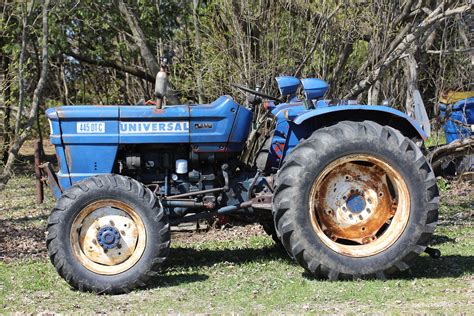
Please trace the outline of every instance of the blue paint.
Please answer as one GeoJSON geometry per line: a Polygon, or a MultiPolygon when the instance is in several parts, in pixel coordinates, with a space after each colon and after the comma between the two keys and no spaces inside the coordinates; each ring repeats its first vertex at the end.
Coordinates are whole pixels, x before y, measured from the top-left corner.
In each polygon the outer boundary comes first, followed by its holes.
{"type": "MultiPolygon", "coordinates": [[[[249,109],[238,104],[230,96],[221,96],[210,104],[169,106],[159,110],[152,106],[64,106],[46,110],[46,114],[51,124],[51,142],[55,147],[59,163],[58,180],[63,190],[80,180],[99,174],[109,174],[114,171],[119,146],[130,144],[187,144],[192,152],[227,152],[237,154],[242,150],[249,135],[253,114],[249,109]]],[[[295,77],[285,76],[276,78],[280,92],[292,101],[280,104],[269,101],[266,107],[276,119],[276,125],[267,162],[267,170],[274,172],[278,170],[285,158],[301,140],[310,136],[314,131],[323,126],[317,124],[319,117],[331,115],[336,119],[344,114],[356,115],[360,118],[371,113],[378,115],[389,115],[409,123],[422,138],[427,137],[420,126],[412,119],[405,114],[389,107],[360,105],[340,105],[334,106],[323,100],[318,100],[315,105],[315,109],[308,109],[306,105],[308,100],[298,100],[295,93],[302,82],[295,77]]],[[[307,99],[317,99],[323,97],[328,87],[324,80],[308,78],[302,80],[303,88],[307,99]]],[[[59,197],[59,192],[55,192],[55,196],[59,197]]]]}
{"type": "Polygon", "coordinates": [[[348,208],[350,212],[355,213],[360,213],[364,210],[366,206],[365,200],[361,195],[355,194],[357,195],[353,195],[348,198],[346,203],[348,208]]]}
{"type": "Polygon", "coordinates": [[[115,227],[109,226],[103,226],[99,231],[97,235],[97,240],[100,246],[101,246],[105,249],[111,249],[117,246],[118,246],[121,237],[119,232],[115,227]]]}
{"type": "Polygon", "coordinates": [[[298,88],[301,84],[301,82],[298,78],[291,76],[279,76],[281,77],[276,77],[278,88],[280,92],[283,97],[290,96],[290,99],[294,97],[296,94],[298,88]]]}
{"type": "Polygon", "coordinates": [[[302,123],[306,120],[313,117],[331,112],[352,111],[365,111],[369,112],[378,111],[382,116],[384,112],[385,113],[394,115],[402,118],[408,121],[418,132],[423,139],[427,139],[427,136],[420,125],[413,119],[407,115],[407,114],[393,108],[385,106],[361,105],[343,105],[339,106],[335,106],[319,107],[314,110],[303,113],[297,117],[293,122],[298,125],[302,123]]]}
{"type": "Polygon", "coordinates": [[[459,122],[469,125],[474,125],[474,98],[466,98],[468,99],[461,100],[452,105],[448,105],[442,104],[439,105],[440,113],[440,117],[446,121],[443,125],[443,129],[445,133],[447,143],[450,143],[456,140],[462,139],[470,136],[474,136],[474,131],[458,123],[459,122]]]}
{"type": "Polygon", "coordinates": [[[329,87],[328,83],[323,80],[315,78],[307,78],[305,79],[301,79],[301,82],[303,86],[305,96],[307,100],[315,100],[323,97],[329,88],[329,87]]]}

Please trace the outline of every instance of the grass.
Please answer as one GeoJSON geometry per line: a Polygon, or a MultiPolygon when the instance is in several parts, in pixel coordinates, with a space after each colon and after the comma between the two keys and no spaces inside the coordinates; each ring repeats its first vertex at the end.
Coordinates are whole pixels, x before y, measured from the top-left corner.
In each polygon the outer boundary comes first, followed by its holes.
{"type": "Polygon", "coordinates": [[[442,252],[443,256],[436,261],[424,254],[418,258],[412,269],[388,281],[370,280],[347,282],[332,282],[316,280],[303,273],[303,269],[287,258],[259,228],[254,226],[206,233],[182,234],[174,235],[171,254],[161,275],[157,276],[149,289],[135,291],[126,295],[112,296],[96,295],[72,290],[57,274],[47,258],[43,240],[47,216],[53,202],[49,197],[44,205],[35,206],[32,177],[22,176],[13,179],[5,190],[0,193],[0,311],[32,313],[44,311],[82,313],[120,313],[124,312],[143,313],[185,313],[189,312],[206,313],[344,313],[439,313],[472,313],[474,302],[474,244],[473,207],[474,193],[468,184],[450,183],[442,193],[441,218],[433,242],[442,252]]]}

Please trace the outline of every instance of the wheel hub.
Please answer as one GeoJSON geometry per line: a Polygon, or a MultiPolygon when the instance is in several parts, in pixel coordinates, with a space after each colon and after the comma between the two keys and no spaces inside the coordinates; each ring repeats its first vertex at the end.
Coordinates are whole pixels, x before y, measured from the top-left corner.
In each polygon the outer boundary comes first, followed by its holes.
{"type": "Polygon", "coordinates": [[[132,207],[120,201],[114,200],[100,200],[90,204],[81,211],[76,217],[71,228],[71,243],[75,255],[87,269],[100,274],[116,274],[125,271],[135,264],[144,252],[146,239],[145,228],[141,219],[132,207]]]}
{"type": "Polygon", "coordinates": [[[118,230],[114,227],[108,226],[103,226],[99,231],[97,237],[97,241],[101,247],[102,246],[105,249],[111,249],[119,245],[120,238],[120,234],[118,230]]]}
{"type": "Polygon", "coordinates": [[[310,200],[310,209],[313,227],[326,243],[333,249],[352,256],[363,256],[376,253],[398,238],[406,222],[409,205],[409,194],[401,176],[386,163],[372,156],[360,155],[354,155],[341,158],[327,166],[314,182],[312,189],[312,200],[310,200]],[[359,248],[367,244],[374,245],[369,248],[359,248]]]}
{"type": "Polygon", "coordinates": [[[366,204],[366,202],[364,198],[361,194],[354,194],[356,195],[351,195],[347,200],[347,209],[351,212],[357,214],[361,213],[365,208],[366,204]]]}

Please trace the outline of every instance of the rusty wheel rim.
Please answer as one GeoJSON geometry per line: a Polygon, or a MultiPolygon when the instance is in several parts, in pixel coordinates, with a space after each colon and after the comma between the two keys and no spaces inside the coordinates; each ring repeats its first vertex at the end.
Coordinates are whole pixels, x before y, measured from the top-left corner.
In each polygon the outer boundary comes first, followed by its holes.
{"type": "Polygon", "coordinates": [[[71,227],[70,237],[70,241],[74,255],[79,262],[87,269],[98,274],[109,275],[113,275],[118,274],[127,270],[134,266],[141,257],[145,249],[146,237],[145,227],[140,217],[132,207],[125,203],[115,200],[101,200],[92,203],[83,208],[75,218],[71,227]]]}
{"type": "Polygon", "coordinates": [[[336,252],[350,257],[365,257],[377,254],[385,250],[395,243],[404,231],[409,219],[410,211],[410,195],[406,184],[400,173],[384,161],[371,155],[359,154],[342,157],[327,165],[313,183],[310,193],[309,209],[313,228],[320,239],[330,248],[336,252]]]}

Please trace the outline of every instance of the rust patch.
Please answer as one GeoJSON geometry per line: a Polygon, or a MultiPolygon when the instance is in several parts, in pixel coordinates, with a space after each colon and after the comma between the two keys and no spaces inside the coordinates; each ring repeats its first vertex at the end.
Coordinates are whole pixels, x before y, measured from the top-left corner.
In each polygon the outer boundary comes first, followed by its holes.
{"type": "Polygon", "coordinates": [[[59,119],[64,118],[64,113],[61,108],[62,107],[58,107],[56,111],[57,115],[59,119]]]}
{"type": "Polygon", "coordinates": [[[164,114],[166,110],[162,108],[161,109],[159,108],[154,108],[153,111],[154,114],[164,114]]]}
{"type": "Polygon", "coordinates": [[[69,145],[65,145],[64,148],[65,152],[65,156],[69,171],[70,172],[72,172],[72,156],[70,151],[70,147],[69,145]]]}
{"type": "Polygon", "coordinates": [[[61,160],[57,152],[58,151],[55,151],[56,161],[57,161],[59,170],[61,170],[61,160]]]}
{"type": "Polygon", "coordinates": [[[264,194],[258,194],[253,198],[251,200],[251,205],[253,208],[262,209],[266,209],[271,210],[272,208],[272,202],[273,194],[271,193],[266,193],[264,194]]]}
{"type": "Polygon", "coordinates": [[[323,242],[335,251],[349,256],[360,257],[369,256],[380,252],[391,246],[399,237],[406,227],[410,213],[410,196],[406,184],[400,174],[384,161],[369,155],[350,155],[336,160],[328,165],[314,181],[311,191],[309,209],[312,225],[316,233],[323,242]],[[392,184],[394,191],[392,195],[388,182],[392,184]],[[357,203],[349,202],[353,197],[357,198],[357,203]]]}
{"type": "Polygon", "coordinates": [[[318,194],[319,198],[315,209],[322,225],[325,227],[324,231],[329,238],[340,238],[354,241],[361,244],[371,236],[375,235],[389,218],[393,216],[392,211],[392,204],[388,187],[382,180],[384,172],[377,168],[371,168],[360,166],[348,168],[344,164],[333,169],[326,177],[322,183],[318,194]],[[343,209],[343,212],[349,213],[349,221],[340,220],[337,215],[337,211],[324,197],[330,197],[329,190],[335,190],[331,185],[334,178],[339,178],[352,183],[357,182],[357,188],[348,189],[341,201],[336,202],[336,206],[343,209]],[[348,206],[343,202],[357,196],[364,198],[375,200],[375,197],[367,197],[369,191],[375,191],[384,195],[385,199],[377,199],[377,206],[366,203],[365,211],[358,213],[352,213],[348,206]],[[360,176],[361,172],[365,174],[364,180],[360,176]],[[350,220],[357,217],[354,223],[350,220]]]}
{"type": "Polygon", "coordinates": [[[58,181],[57,177],[52,168],[51,164],[48,162],[45,163],[39,166],[40,167],[42,180],[43,182],[46,178],[48,180],[50,187],[53,191],[53,195],[56,188],[61,192],[63,192],[63,190],[61,186],[58,181]]]}

